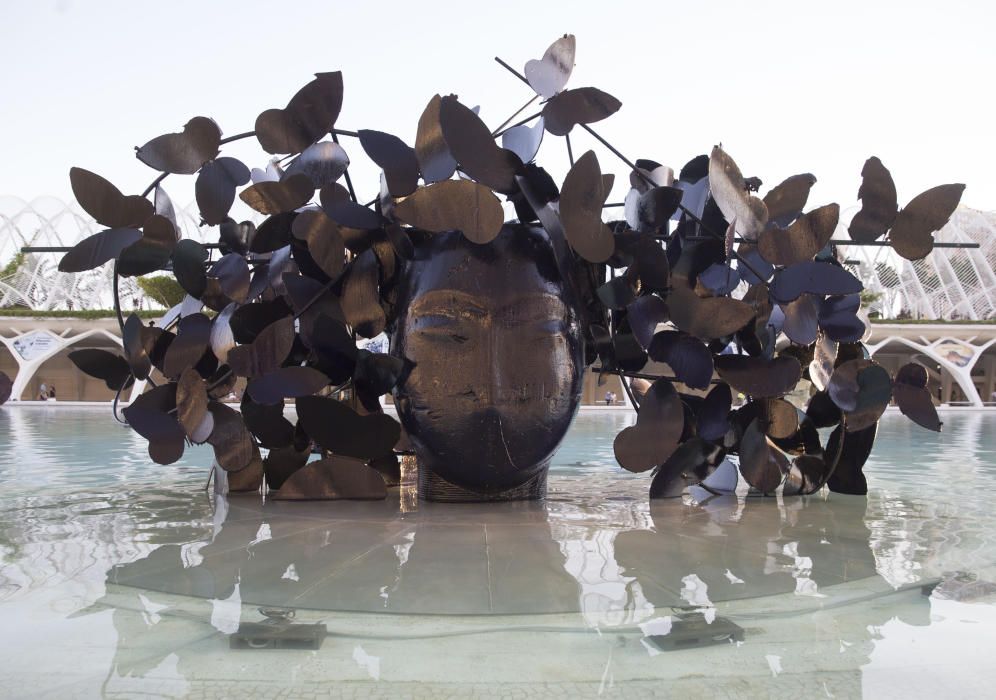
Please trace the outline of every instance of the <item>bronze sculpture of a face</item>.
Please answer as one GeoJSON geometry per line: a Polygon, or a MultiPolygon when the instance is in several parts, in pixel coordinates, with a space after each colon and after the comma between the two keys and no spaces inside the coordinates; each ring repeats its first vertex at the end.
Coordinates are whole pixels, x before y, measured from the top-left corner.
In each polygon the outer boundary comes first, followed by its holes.
{"type": "Polygon", "coordinates": [[[420,495],[430,500],[468,501],[537,498],[545,495],[548,462],[564,436],[579,406],[584,364],[582,335],[570,289],[559,271],[547,235],[538,226],[506,225],[496,239],[487,245],[472,244],[458,232],[436,234],[420,244],[401,277],[397,307],[403,310],[395,325],[391,352],[415,363],[410,375],[395,391],[398,415],[418,454],[420,495]]]}

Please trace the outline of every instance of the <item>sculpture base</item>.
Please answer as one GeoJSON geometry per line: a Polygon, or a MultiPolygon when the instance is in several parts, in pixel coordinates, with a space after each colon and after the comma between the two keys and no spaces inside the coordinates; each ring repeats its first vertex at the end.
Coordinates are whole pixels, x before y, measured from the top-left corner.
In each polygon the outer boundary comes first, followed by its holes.
{"type": "Polygon", "coordinates": [[[504,491],[493,493],[485,493],[471,490],[451,483],[424,465],[418,464],[418,494],[420,499],[428,501],[457,503],[458,502],[498,502],[528,500],[537,500],[545,498],[547,491],[547,469],[543,469],[534,477],[522,485],[504,491]]]}

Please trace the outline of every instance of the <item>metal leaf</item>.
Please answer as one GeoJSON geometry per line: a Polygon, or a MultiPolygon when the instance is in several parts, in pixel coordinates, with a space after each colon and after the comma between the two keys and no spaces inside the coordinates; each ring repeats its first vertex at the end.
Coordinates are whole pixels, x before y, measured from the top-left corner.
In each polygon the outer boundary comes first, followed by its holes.
{"type": "Polygon", "coordinates": [[[377,260],[372,250],[366,250],[352,261],[344,274],[341,299],[342,309],[348,323],[358,335],[367,338],[372,338],[383,332],[386,322],[386,317],[380,302],[378,283],[379,278],[377,260]]]}
{"type": "Polygon", "coordinates": [[[227,361],[235,375],[246,377],[256,377],[276,370],[287,358],[291,350],[295,335],[293,317],[288,316],[274,322],[263,329],[250,344],[234,347],[228,353],[227,361]]]}
{"type": "Polygon", "coordinates": [[[795,388],[801,376],[801,365],[795,357],[782,355],[769,360],[767,359],[742,355],[720,355],[715,358],[715,368],[722,379],[735,389],[754,398],[772,398],[781,396],[795,388]]]}
{"type": "Polygon", "coordinates": [[[284,109],[269,109],[260,114],[255,123],[256,136],[264,150],[273,154],[299,153],[332,130],[341,109],[343,94],[343,84],[341,72],[317,73],[316,78],[303,87],[293,96],[284,109]]]}
{"type": "Polygon", "coordinates": [[[650,294],[639,297],[627,306],[627,318],[634,336],[644,350],[649,347],[656,331],[657,326],[669,319],[667,304],[658,295],[650,294]]]}
{"type": "Polygon", "coordinates": [[[165,354],[163,372],[168,378],[177,379],[185,369],[195,366],[204,354],[210,340],[211,320],[201,312],[183,317],[178,324],[176,339],[172,341],[165,354]]]}
{"type": "Polygon", "coordinates": [[[127,196],[123,195],[118,188],[102,177],[90,171],[73,166],[70,170],[71,186],[75,197],[82,208],[99,223],[110,228],[139,228],[154,212],[153,204],[143,197],[135,195],[127,196]]]}
{"type": "Polygon", "coordinates": [[[818,317],[820,307],[816,297],[808,294],[804,294],[790,303],[781,305],[784,316],[782,331],[792,342],[802,345],[809,345],[816,340],[819,328],[818,317]]]}
{"type": "Polygon", "coordinates": [[[852,219],[849,226],[849,234],[852,240],[864,243],[871,242],[882,236],[889,228],[896,217],[898,206],[896,189],[891,175],[878,158],[873,156],[866,161],[861,172],[863,180],[858,192],[858,198],[862,200],[862,208],[852,219]]]}
{"type": "Polygon", "coordinates": [[[708,393],[700,406],[697,416],[698,422],[698,434],[705,440],[717,440],[723,437],[728,431],[730,427],[728,416],[732,405],[732,392],[729,385],[724,383],[717,383],[708,393]]]}
{"type": "Polygon", "coordinates": [[[672,384],[667,379],[657,379],[641,400],[640,408],[635,425],[626,428],[617,435],[612,446],[617,462],[627,470],[635,472],[643,472],[664,463],[676,449],[684,427],[684,408],[672,384]]]}
{"type": "Polygon", "coordinates": [[[652,233],[665,226],[677,210],[684,192],[679,188],[666,186],[652,188],[641,194],[637,193],[635,197],[631,197],[636,190],[631,190],[626,200],[626,218],[629,225],[636,230],[646,233],[652,233]]]}
{"type": "Polygon", "coordinates": [[[127,362],[134,377],[139,380],[144,380],[148,378],[152,365],[150,353],[162,329],[146,327],[138,315],[133,313],[129,315],[124,326],[122,343],[127,362]]]}
{"type": "Polygon", "coordinates": [[[179,239],[177,231],[170,220],[160,215],[154,215],[145,222],[143,236],[136,242],[122,250],[118,258],[117,272],[124,277],[145,275],[163,269],[168,265],[173,251],[179,239]]]}
{"type": "Polygon", "coordinates": [[[771,444],[760,428],[758,419],[754,419],[744,432],[739,445],[740,471],[744,478],[752,487],[765,494],[772,494],[781,483],[790,466],[784,454],[771,444]]]}
{"type": "Polygon", "coordinates": [[[855,359],[844,362],[835,368],[827,388],[828,393],[835,404],[844,412],[847,430],[852,431],[862,430],[877,422],[890,402],[892,395],[892,379],[886,370],[872,360],[866,359],[855,359]]]}
{"type": "Polygon", "coordinates": [[[450,153],[457,162],[461,170],[471,178],[499,192],[510,193],[516,190],[515,173],[522,163],[515,154],[496,145],[489,129],[473,111],[457,101],[453,95],[441,99],[439,116],[441,131],[450,153]]]}
{"type": "Polygon", "coordinates": [[[81,272],[99,267],[110,260],[118,257],[124,249],[141,239],[142,232],[133,228],[113,228],[101,231],[81,240],[61,258],[58,268],[60,272],[81,272]]]}
{"type": "Polygon", "coordinates": [[[440,113],[441,97],[437,94],[432,97],[419,119],[416,140],[415,149],[423,179],[426,184],[447,180],[452,177],[456,167],[456,162],[450,152],[443,135],[440,123],[440,113]]]}
{"type": "Polygon", "coordinates": [[[468,180],[447,180],[420,188],[395,206],[395,213],[398,219],[415,227],[434,232],[460,230],[468,240],[480,244],[488,243],[498,235],[503,224],[504,216],[501,203],[489,188],[468,180]]]}
{"type": "Polygon", "coordinates": [[[254,456],[254,445],[250,434],[239,412],[220,402],[211,402],[208,407],[214,419],[214,428],[207,442],[214,448],[215,460],[225,471],[234,472],[249,466],[254,456]]]}
{"type": "Polygon", "coordinates": [[[337,279],[342,273],[345,262],[345,247],[339,232],[339,226],[321,210],[309,210],[302,211],[294,220],[291,229],[294,237],[307,243],[308,252],[315,263],[331,280],[337,279]]]}
{"type": "Polygon", "coordinates": [[[601,213],[607,194],[603,189],[603,180],[598,160],[593,151],[587,151],[572,166],[564,181],[560,198],[560,215],[566,237],[572,248],[587,261],[595,263],[605,262],[613,253],[615,245],[611,230],[602,222],[601,213]]]}
{"type": "Polygon", "coordinates": [[[133,430],[149,441],[148,452],[153,461],[160,464],[170,464],[181,458],[186,444],[183,430],[174,416],[169,413],[175,408],[176,386],[172,384],[166,384],[152,389],[142,394],[130,405],[121,411],[133,430]]]}
{"type": "Polygon", "coordinates": [[[541,145],[545,131],[543,118],[539,117],[533,125],[523,124],[509,129],[502,134],[502,147],[516,154],[523,163],[529,163],[534,159],[541,145]]]}
{"type": "Polygon", "coordinates": [[[399,138],[393,135],[373,130],[360,130],[358,133],[361,146],[370,158],[384,171],[391,196],[402,197],[411,194],[417,186],[419,175],[419,164],[414,150],[399,138]]]}
{"type": "Polygon", "coordinates": [[[182,239],[177,244],[172,252],[173,272],[176,280],[180,285],[192,298],[199,299],[204,293],[207,282],[206,271],[203,264],[208,258],[208,251],[203,245],[191,239],[182,239]]]}
{"type": "Polygon", "coordinates": [[[864,289],[861,281],[844,268],[830,263],[810,261],[793,264],[777,272],[769,288],[771,298],[780,303],[790,303],[805,293],[821,295],[846,295],[859,293],[864,289]]]}
{"type": "Polygon", "coordinates": [[[309,367],[299,366],[283,367],[272,372],[255,378],[248,384],[247,389],[253,401],[262,404],[273,404],[285,399],[306,396],[316,393],[328,385],[328,378],[320,372],[309,367]]]}
{"type": "Polygon", "coordinates": [[[216,123],[209,118],[197,116],[191,119],[180,133],[165,134],[152,139],[137,150],[136,155],[139,160],[156,170],[178,174],[193,174],[207,162],[215,158],[219,151],[221,131],[216,123]]]}
{"type": "Polygon", "coordinates": [[[288,165],[285,175],[306,174],[316,189],[332,185],[345,173],[350,163],[348,156],[345,151],[339,144],[332,141],[321,141],[308,147],[288,165]]]}
{"type": "Polygon", "coordinates": [[[286,478],[279,489],[270,496],[278,500],[337,500],[342,499],[365,500],[383,500],[387,495],[386,485],[379,473],[359,460],[336,456],[309,463],[286,478]]]}
{"type": "Polygon", "coordinates": [[[269,449],[285,448],[291,445],[295,436],[295,428],[284,416],[285,403],[281,401],[270,405],[258,404],[246,393],[241,400],[241,413],[246,426],[259,442],[260,446],[269,449]]]}
{"type": "Polygon", "coordinates": [[[227,363],[228,352],[236,346],[235,340],[230,323],[232,316],[237,308],[237,304],[233,303],[226,306],[212,321],[209,342],[211,350],[221,364],[227,363]]]}
{"type": "Polygon", "coordinates": [[[932,188],[916,196],[898,214],[889,232],[889,241],[897,254],[909,260],[918,260],[927,256],[933,248],[933,232],[943,227],[959,204],[965,185],[961,184],[947,184],[932,188]]]}
{"type": "Polygon", "coordinates": [[[699,437],[693,437],[679,446],[656,472],[651,483],[649,495],[651,499],[673,498],[680,497],[687,487],[699,483],[708,477],[725,456],[725,450],[699,437]]]}
{"type": "Polygon", "coordinates": [[[194,369],[186,369],[181,374],[177,383],[176,393],[177,419],[187,436],[192,440],[201,424],[207,411],[209,401],[204,380],[194,369]]]}
{"type": "Polygon", "coordinates": [[[240,197],[244,202],[254,209],[264,214],[276,214],[293,211],[307,203],[314,193],[315,188],[309,176],[302,174],[296,174],[288,177],[278,182],[262,182],[252,185],[241,192],[240,197]]]}
{"type": "Polygon", "coordinates": [[[876,422],[861,430],[855,431],[845,431],[843,424],[833,431],[828,441],[826,449],[827,453],[839,453],[839,458],[832,474],[827,481],[827,485],[832,492],[856,495],[867,495],[867,482],[862,469],[870,454],[877,434],[878,423],[876,422]]]}
{"type": "Polygon", "coordinates": [[[734,224],[736,232],[745,238],[753,240],[763,231],[768,219],[767,207],[762,200],[748,193],[745,181],[738,166],[722,148],[715,146],[710,156],[708,174],[711,194],[727,222],[734,224]]]}
{"type": "Polygon", "coordinates": [[[674,372],[678,380],[691,388],[704,389],[709,386],[713,375],[713,356],[709,349],[701,340],[680,331],[661,331],[656,334],[648,349],[648,353],[652,360],[668,364],[674,372]]]}
{"type": "MultiPolygon", "coordinates": [[[[283,483],[293,474],[307,464],[311,454],[310,448],[299,450],[293,445],[288,445],[284,447],[270,449],[264,461],[263,467],[267,485],[272,490],[280,489],[283,483]]],[[[271,494],[272,498],[277,494],[271,494]]],[[[291,429],[293,434],[293,425],[291,429]]]]}
{"type": "Polygon", "coordinates": [[[549,45],[541,59],[534,59],[527,61],[524,67],[525,76],[530,85],[536,93],[545,98],[549,98],[560,92],[566,86],[574,67],[575,61],[576,41],[574,35],[566,34],[549,45]]]}
{"type": "Polygon", "coordinates": [[[618,111],[622,103],[611,95],[593,87],[585,87],[564,91],[552,97],[547,101],[542,113],[546,130],[554,135],[563,136],[569,133],[575,125],[595,123],[604,119],[618,111]]]}
{"type": "Polygon", "coordinates": [[[230,253],[221,257],[209,270],[208,275],[218,280],[222,293],[232,300],[240,303],[246,301],[249,292],[250,282],[250,271],[245,258],[237,253],[230,253]]]}
{"type": "Polygon", "coordinates": [[[769,262],[775,265],[790,265],[812,259],[825,247],[832,237],[839,219],[839,205],[830,204],[811,211],[800,217],[786,230],[770,224],[760,233],[757,244],[758,252],[769,262]]]}
{"type": "Polygon", "coordinates": [[[678,329],[704,340],[711,340],[733,334],[748,324],[755,315],[754,309],[745,302],[727,297],[713,297],[701,299],[686,287],[675,286],[667,300],[671,320],[678,329]]]}
{"type": "Polygon", "coordinates": [[[901,412],[922,427],[936,432],[940,432],[942,424],[939,418],[928,388],[928,372],[923,366],[916,363],[908,363],[899,369],[895,378],[893,393],[894,398],[901,412]]]}
{"type": "Polygon", "coordinates": [[[806,204],[812,187],[817,181],[816,177],[808,173],[791,176],[765,194],[763,200],[767,208],[769,221],[774,224],[783,228],[787,226],[800,216],[806,204]]]}
{"type": "Polygon", "coordinates": [[[730,267],[727,263],[714,263],[697,277],[697,282],[714,294],[718,296],[723,296],[731,293],[741,283],[741,278],[738,270],[730,267]]]}
{"type": "Polygon", "coordinates": [[[203,221],[209,225],[217,225],[222,223],[227,217],[235,198],[236,188],[250,181],[250,170],[239,160],[229,157],[222,157],[207,163],[201,168],[195,183],[195,196],[203,221]]]}
{"type": "Polygon", "coordinates": [[[128,362],[122,356],[100,349],[88,348],[73,351],[69,353],[68,357],[79,370],[88,375],[104,381],[108,388],[115,391],[129,387],[133,382],[133,376],[128,362]]]}
{"type": "Polygon", "coordinates": [[[344,403],[331,398],[311,396],[302,396],[295,402],[301,426],[319,445],[333,453],[365,460],[375,458],[390,452],[400,439],[401,430],[400,425],[395,419],[382,413],[377,413],[361,416],[344,403]]]}

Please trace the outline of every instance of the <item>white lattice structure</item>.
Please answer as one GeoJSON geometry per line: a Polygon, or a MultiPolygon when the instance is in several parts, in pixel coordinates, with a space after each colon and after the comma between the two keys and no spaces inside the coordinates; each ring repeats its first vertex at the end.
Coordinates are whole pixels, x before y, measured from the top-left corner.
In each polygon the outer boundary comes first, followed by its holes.
{"type": "MultiPolygon", "coordinates": [[[[107,309],[112,307],[112,267],[108,265],[96,270],[79,273],[60,273],[57,268],[61,255],[57,253],[28,254],[15,272],[0,278],[0,307],[19,306],[41,311],[73,309],[107,309]]],[[[24,246],[50,247],[71,245],[103,228],[82,211],[75,203],[68,204],[54,197],[40,197],[28,202],[12,196],[0,196],[0,269],[10,263],[24,246]]],[[[202,230],[198,227],[199,217],[195,206],[176,212],[183,236],[203,240],[202,230]]],[[[123,307],[129,309],[141,291],[133,279],[121,279],[120,286],[123,307]]]]}
{"type": "MultiPolygon", "coordinates": [[[[869,306],[869,311],[878,311],[882,318],[908,318],[949,321],[964,320],[983,320],[996,318],[996,212],[982,212],[961,206],[934,238],[939,242],[978,243],[979,249],[937,248],[924,260],[914,262],[906,261],[885,247],[840,246],[845,259],[860,261],[853,269],[868,291],[880,294],[879,299],[869,306]]],[[[836,237],[847,239],[846,226],[840,225],[836,237]]]]}

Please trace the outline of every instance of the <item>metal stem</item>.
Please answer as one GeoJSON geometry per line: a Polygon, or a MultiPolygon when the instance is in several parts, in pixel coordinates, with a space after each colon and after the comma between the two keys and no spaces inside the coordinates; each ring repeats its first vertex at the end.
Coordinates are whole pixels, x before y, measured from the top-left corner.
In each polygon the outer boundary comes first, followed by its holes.
{"type": "MultiPolygon", "coordinates": [[[[344,175],[348,190],[351,198],[354,203],[359,203],[347,167],[343,174],[344,175]]],[[[333,140],[337,145],[339,142],[336,130],[332,130],[331,135],[333,140]]]]}
{"type": "Polygon", "coordinates": [[[536,94],[492,132],[493,137],[501,133],[503,128],[507,126],[511,121],[537,100],[540,96],[536,94]]]}

